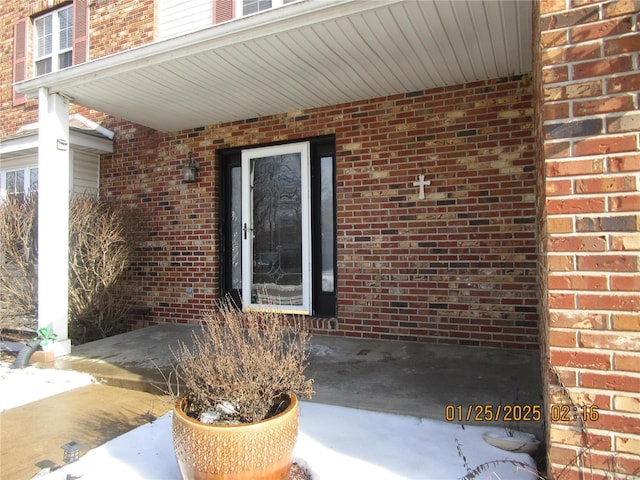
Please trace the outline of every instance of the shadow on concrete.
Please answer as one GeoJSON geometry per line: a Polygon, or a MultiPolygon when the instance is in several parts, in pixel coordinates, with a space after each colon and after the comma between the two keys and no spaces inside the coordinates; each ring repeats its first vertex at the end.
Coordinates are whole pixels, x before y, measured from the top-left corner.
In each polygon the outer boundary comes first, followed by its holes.
{"type": "MultiPolygon", "coordinates": [[[[320,335],[314,335],[311,341],[308,376],[314,378],[315,402],[410,415],[458,423],[502,425],[539,434],[543,431],[542,422],[521,421],[517,422],[476,420],[478,410],[486,405],[494,409],[498,405],[542,405],[540,357],[537,351],[511,350],[387,341],[320,335]]],[[[55,359],[54,368],[69,369],[90,373],[104,384],[156,393],[165,393],[167,389],[166,379],[171,377],[172,364],[179,342],[192,343],[192,335],[200,333],[200,327],[174,324],[160,324],[74,347],[71,355],[55,359]]]]}

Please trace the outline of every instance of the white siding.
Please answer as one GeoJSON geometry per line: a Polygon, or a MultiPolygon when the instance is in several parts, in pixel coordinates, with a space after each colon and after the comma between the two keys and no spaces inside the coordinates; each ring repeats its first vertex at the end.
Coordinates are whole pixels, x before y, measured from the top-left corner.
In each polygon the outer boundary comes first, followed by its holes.
{"type": "Polygon", "coordinates": [[[29,167],[37,166],[38,162],[37,155],[32,154],[18,157],[14,157],[7,159],[4,158],[0,160],[0,169],[4,171],[5,170],[12,170],[29,167]]]}
{"type": "MultiPolygon", "coordinates": [[[[81,194],[97,194],[99,187],[99,155],[73,150],[71,152],[71,164],[72,176],[70,173],[70,189],[72,193],[81,194]]],[[[9,159],[3,159],[0,165],[0,172],[4,172],[23,168],[38,167],[38,162],[37,155],[27,155],[20,157],[16,157],[9,159]]],[[[5,194],[4,189],[0,193],[3,199],[5,194]]]]}
{"type": "Polygon", "coordinates": [[[160,39],[181,35],[192,31],[211,26],[213,22],[213,0],[158,0],[158,34],[160,39]]]}
{"type": "Polygon", "coordinates": [[[78,194],[97,194],[99,187],[99,156],[94,154],[84,153],[86,152],[73,151],[72,162],[73,177],[71,183],[71,192],[78,194]]]}

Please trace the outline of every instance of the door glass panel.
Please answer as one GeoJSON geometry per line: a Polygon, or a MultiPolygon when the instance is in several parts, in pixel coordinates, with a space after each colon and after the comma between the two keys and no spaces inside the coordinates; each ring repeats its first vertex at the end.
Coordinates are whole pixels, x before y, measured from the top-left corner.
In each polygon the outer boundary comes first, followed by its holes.
{"type": "Polygon", "coordinates": [[[291,313],[309,314],[311,310],[311,269],[310,252],[311,240],[309,171],[310,173],[309,143],[299,143],[244,150],[242,154],[242,300],[245,309],[264,310],[276,310],[291,313]]]}
{"type": "Polygon", "coordinates": [[[252,222],[252,256],[253,270],[251,290],[251,304],[265,304],[271,302],[284,305],[303,306],[302,207],[301,153],[292,153],[251,159],[250,170],[251,210],[252,222]]]}
{"type": "Polygon", "coordinates": [[[320,208],[321,216],[320,222],[321,230],[321,253],[322,277],[321,288],[322,292],[334,292],[334,227],[334,210],[333,157],[321,157],[321,189],[320,200],[321,204],[320,208]]]}
{"type": "Polygon", "coordinates": [[[241,247],[242,225],[242,192],[241,185],[242,179],[240,166],[231,169],[231,267],[231,288],[240,290],[242,287],[242,262],[241,247]]]}

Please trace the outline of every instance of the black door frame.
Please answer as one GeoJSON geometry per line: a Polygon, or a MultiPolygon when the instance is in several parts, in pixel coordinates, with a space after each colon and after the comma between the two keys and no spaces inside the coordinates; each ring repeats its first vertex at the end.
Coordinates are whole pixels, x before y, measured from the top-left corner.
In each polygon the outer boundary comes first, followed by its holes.
{"type": "Polygon", "coordinates": [[[306,139],[225,149],[218,151],[218,160],[220,184],[220,196],[219,235],[220,241],[219,256],[220,278],[220,294],[222,298],[230,296],[238,306],[242,304],[241,290],[233,288],[231,272],[232,264],[231,248],[232,240],[230,203],[231,199],[232,171],[235,168],[241,169],[241,154],[244,149],[306,141],[310,142],[311,172],[311,252],[312,256],[311,275],[312,315],[331,317],[336,315],[337,262],[336,181],[335,136],[331,135],[306,139]],[[322,157],[332,157],[333,201],[332,208],[334,240],[333,245],[333,292],[322,292],[322,258],[320,253],[321,245],[321,161],[322,157]]]}

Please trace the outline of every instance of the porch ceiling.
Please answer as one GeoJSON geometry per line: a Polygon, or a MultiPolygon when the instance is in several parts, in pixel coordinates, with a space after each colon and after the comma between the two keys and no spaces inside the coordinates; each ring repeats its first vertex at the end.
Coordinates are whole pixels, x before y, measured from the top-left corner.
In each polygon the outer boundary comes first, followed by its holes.
{"type": "Polygon", "coordinates": [[[504,0],[411,1],[407,0],[362,1],[358,0],[307,0],[214,26],[181,36],[156,42],[16,84],[17,91],[36,98],[40,86],[68,97],[72,102],[162,131],[171,131],[389,95],[529,72],[532,61],[532,6],[530,1],[504,0]]]}

